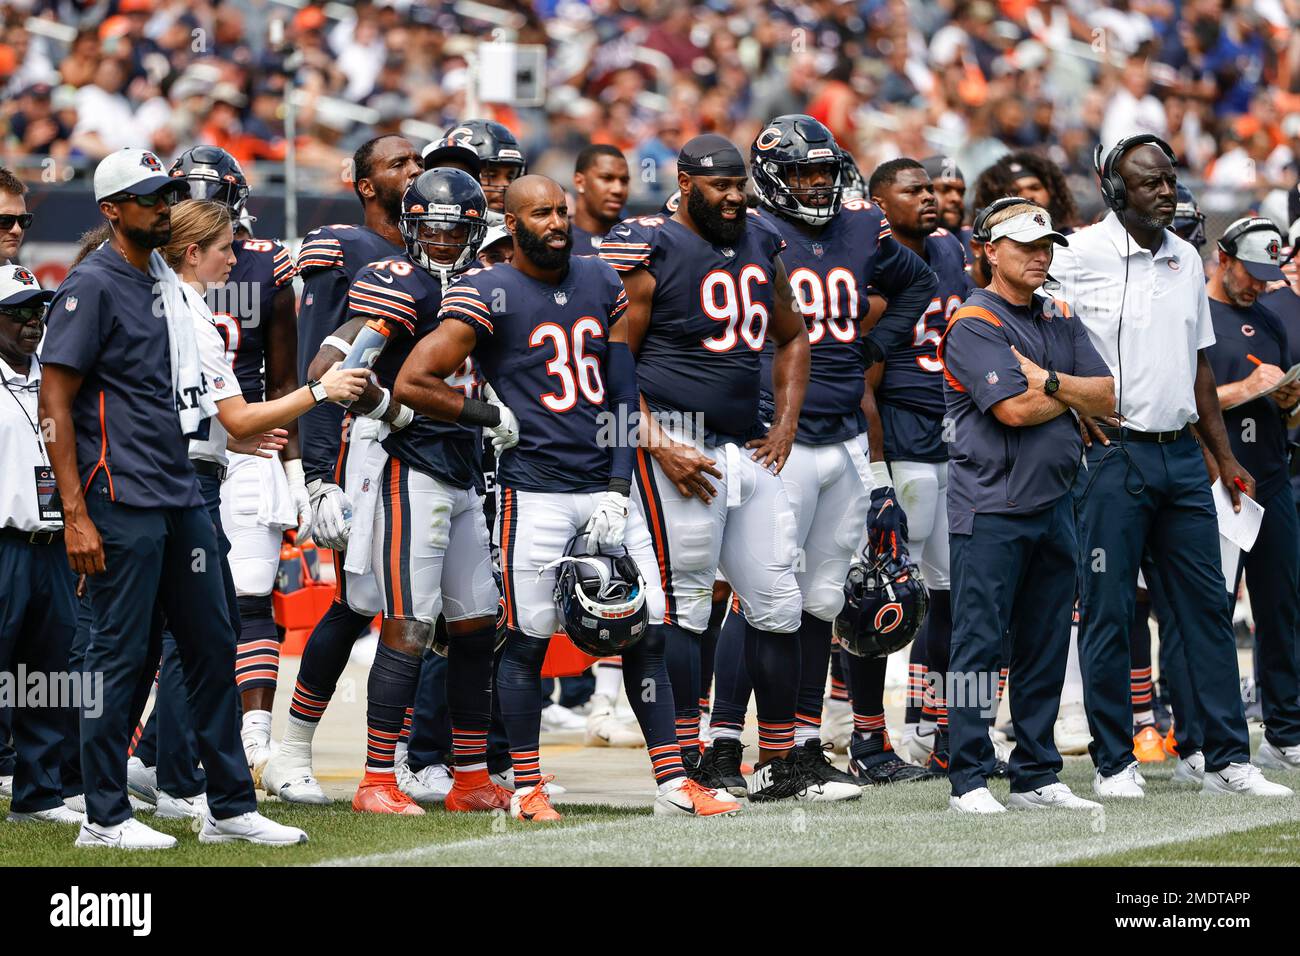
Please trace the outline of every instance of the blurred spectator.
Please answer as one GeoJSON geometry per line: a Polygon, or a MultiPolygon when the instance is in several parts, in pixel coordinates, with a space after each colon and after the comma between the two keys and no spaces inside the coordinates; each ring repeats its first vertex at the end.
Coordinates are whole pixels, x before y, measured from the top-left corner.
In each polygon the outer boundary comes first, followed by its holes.
{"type": "Polygon", "coordinates": [[[52,156],[63,159],[69,154],[72,131],[54,112],[52,101],[52,87],[47,83],[31,84],[18,98],[16,111],[10,118],[10,131],[18,151],[35,156],[52,156]]]}
{"type": "Polygon", "coordinates": [[[1104,150],[1108,150],[1121,139],[1128,136],[1147,133],[1163,137],[1167,134],[1165,109],[1158,99],[1149,92],[1150,86],[1149,68],[1145,59],[1134,58],[1127,61],[1120,73],[1119,84],[1106,108],[1101,129],[1101,142],[1104,150]]]}
{"type": "Polygon", "coordinates": [[[97,64],[91,82],[79,89],[77,97],[78,123],[73,132],[73,143],[82,154],[97,160],[121,148],[141,145],[147,141],[136,119],[136,109],[123,91],[128,78],[128,69],[124,60],[105,55],[97,64]]]}
{"type": "Polygon", "coordinates": [[[976,180],[974,198],[975,209],[984,208],[1002,196],[1018,196],[1038,203],[1049,210],[1054,227],[1069,232],[1080,225],[1074,196],[1061,169],[1053,162],[1034,153],[1021,151],[1005,156],[983,171],[976,180]]]}

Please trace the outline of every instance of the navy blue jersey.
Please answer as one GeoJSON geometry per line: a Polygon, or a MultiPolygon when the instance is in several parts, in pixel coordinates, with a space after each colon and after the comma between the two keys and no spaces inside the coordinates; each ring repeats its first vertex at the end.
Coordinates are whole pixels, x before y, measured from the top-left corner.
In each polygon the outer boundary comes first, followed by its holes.
{"type": "Polygon", "coordinates": [[[274,240],[235,240],[233,247],[236,260],[225,286],[210,290],[206,297],[217,327],[226,343],[226,352],[246,401],[252,403],[265,401],[265,359],[267,331],[274,318],[273,303],[278,292],[291,283],[296,272],[292,258],[282,244],[274,240]]]}
{"type": "MultiPolygon", "coordinates": [[[[1274,365],[1285,371],[1291,366],[1289,336],[1281,320],[1272,312],[1257,302],[1244,309],[1211,298],[1210,307],[1216,343],[1207,350],[1207,357],[1219,385],[1247,379],[1257,366],[1246,356],[1251,355],[1261,363],[1274,365]]],[[[1280,408],[1268,395],[1222,411],[1231,447],[1236,458],[1257,481],[1257,500],[1264,504],[1280,491],[1288,480],[1287,435],[1280,408]]]]}
{"type": "MultiPolygon", "coordinates": [[[[831,222],[814,234],[778,215],[758,211],[758,215],[774,224],[787,244],[782,259],[787,268],[790,285],[807,323],[811,352],[810,376],[798,426],[797,441],[809,444],[839,443],[866,431],[866,421],[861,408],[866,362],[861,343],[861,320],[869,312],[868,287],[897,286],[890,272],[894,247],[889,225],[879,207],[863,200],[849,200],[831,222]]],[[[772,367],[775,350],[770,341],[762,353],[763,409],[770,415],[774,410],[772,367]]]]}
{"type": "Polygon", "coordinates": [[[604,235],[591,233],[580,227],[575,222],[571,222],[572,250],[572,255],[591,256],[599,255],[600,246],[604,235]]]}
{"type": "Polygon", "coordinates": [[[98,476],[106,480],[111,499],[139,508],[199,506],[203,503],[188,452],[189,443],[182,433],[172,381],[167,324],[158,307],[153,278],[129,264],[111,245],[103,244],[69,272],[52,299],[40,358],[45,365],[64,365],[84,377],[72,407],[78,466],[84,489],[98,476]]]}
{"type": "Polygon", "coordinates": [[[775,260],[786,244],[770,220],[750,211],[745,232],[734,246],[714,245],[674,219],[654,216],[629,219],[614,227],[602,242],[600,258],[621,272],[646,267],[656,280],[649,324],[637,358],[638,386],[651,411],[702,416],[707,438],[715,442],[747,440],[763,433],[759,420],[761,357],[773,308],[775,260]]]}
{"type": "Polygon", "coordinates": [[[575,492],[604,491],[611,473],[609,405],[604,375],[609,329],[621,317],[627,306],[627,296],[614,270],[597,258],[571,257],[568,274],[557,286],[533,279],[506,263],[468,271],[445,291],[439,318],[465,321],[476,331],[477,343],[473,353],[482,375],[519,420],[519,444],[502,454],[496,465],[496,486],[541,492],[575,492]]]}
{"type": "Polygon", "coordinates": [[[876,394],[884,435],[884,449],[887,460],[936,462],[948,460],[947,447],[942,437],[945,406],[942,363],[937,358],[936,349],[950,318],[975,286],[965,271],[965,259],[959,238],[943,229],[938,229],[925,239],[924,250],[927,263],[938,278],[938,289],[925,311],[917,320],[910,341],[887,356],[882,379],[876,394]]]}
{"type": "MultiPolygon", "coordinates": [[[[299,251],[297,267],[304,284],[298,319],[298,371],[301,382],[308,382],[307,371],[326,337],[338,329],[348,318],[348,291],[353,279],[366,264],[405,253],[405,248],[393,244],[365,226],[331,225],[314,230],[306,236],[299,251]]],[[[325,403],[310,410],[299,419],[299,431],[305,477],[334,481],[338,461],[343,409],[334,403],[325,403]]]]}
{"type": "MultiPolygon", "coordinates": [[[[438,312],[442,297],[441,285],[436,278],[405,255],[369,264],[358,273],[348,292],[349,317],[382,321],[390,331],[388,341],[372,369],[381,385],[391,390],[402,366],[417,342],[439,325],[438,312]]],[[[382,445],[389,454],[446,484],[459,488],[481,487],[483,479],[480,463],[481,429],[436,421],[417,414],[408,426],[387,436],[382,445]]],[[[446,383],[462,390],[469,398],[480,398],[479,384],[471,358],[446,383]]]]}
{"type": "MultiPolygon", "coordinates": [[[[1288,358],[1289,365],[1293,365],[1300,360],[1300,297],[1288,286],[1263,294],[1256,301],[1277,316],[1286,331],[1292,354],[1288,358]]],[[[1293,454],[1291,485],[1300,502],[1300,454],[1293,454]]],[[[1300,445],[1300,425],[1289,431],[1289,443],[1293,448],[1300,445]]]]}

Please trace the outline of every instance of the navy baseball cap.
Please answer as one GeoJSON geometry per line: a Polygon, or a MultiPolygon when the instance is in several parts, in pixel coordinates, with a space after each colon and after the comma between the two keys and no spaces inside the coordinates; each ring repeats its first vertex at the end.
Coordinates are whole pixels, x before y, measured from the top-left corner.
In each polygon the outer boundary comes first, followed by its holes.
{"type": "Polygon", "coordinates": [[[475,149],[458,141],[444,136],[444,138],[426,145],[422,153],[423,166],[425,170],[437,168],[449,162],[460,164],[466,167],[468,172],[477,179],[481,172],[482,162],[475,149]]]}
{"type": "Polygon", "coordinates": [[[730,177],[747,175],[744,158],[738,148],[726,137],[713,133],[707,133],[695,137],[685,143],[680,150],[677,162],[677,170],[692,175],[706,175],[730,177]]]}
{"type": "Polygon", "coordinates": [[[19,264],[11,264],[0,267],[0,309],[30,304],[37,302],[48,304],[54,296],[54,291],[42,289],[34,273],[19,264]]]}

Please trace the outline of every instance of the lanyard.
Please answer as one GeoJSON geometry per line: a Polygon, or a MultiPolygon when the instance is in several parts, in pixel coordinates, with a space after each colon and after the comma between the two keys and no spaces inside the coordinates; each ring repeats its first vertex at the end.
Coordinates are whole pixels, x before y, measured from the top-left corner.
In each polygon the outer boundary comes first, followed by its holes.
{"type": "MultiPolygon", "coordinates": [[[[3,381],[5,388],[19,408],[35,435],[42,461],[49,466],[49,462],[40,433],[39,426],[28,413],[25,406],[16,393],[9,379],[0,371],[0,377],[3,381]]],[[[30,382],[18,388],[23,391],[32,391],[34,386],[30,382]]],[[[31,361],[37,362],[34,356],[31,361]]]]}

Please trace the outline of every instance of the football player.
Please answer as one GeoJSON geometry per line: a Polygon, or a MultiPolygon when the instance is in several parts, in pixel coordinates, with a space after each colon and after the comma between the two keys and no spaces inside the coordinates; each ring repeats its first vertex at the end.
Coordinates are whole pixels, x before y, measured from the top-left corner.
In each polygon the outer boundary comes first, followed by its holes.
{"type": "MultiPolygon", "coordinates": [[[[877,325],[879,329],[912,328],[930,305],[937,281],[922,259],[892,238],[890,221],[873,203],[860,199],[843,200],[844,156],[827,128],[809,116],[789,115],[775,118],[757,136],[751,150],[751,173],[763,217],[774,223],[784,239],[790,285],[810,331],[811,373],[793,448],[781,475],[796,518],[796,538],[802,559],[797,576],[804,603],[799,635],[801,677],[794,732],[797,759],[809,776],[825,785],[823,800],[841,792],[851,796],[863,784],[907,780],[917,772],[893,755],[883,721],[884,660],[851,658],[862,669],[852,674],[857,729],[851,754],[854,777],[835,768],[823,753],[820,727],[834,620],[844,604],[844,587],[850,561],[862,538],[870,504],[873,515],[890,512],[885,505],[892,493],[886,476],[871,473],[861,444],[868,425],[861,406],[868,363],[861,341],[868,309],[867,288],[875,288],[890,300],[877,325]]],[[[715,768],[730,781],[739,777],[740,740],[749,688],[718,682],[710,728],[715,768]]],[[[744,651],[724,628],[717,651],[719,673],[745,673],[723,661],[744,651]]],[[[764,399],[770,403],[773,386],[769,351],[764,352],[764,399]]],[[[869,365],[874,375],[882,365],[869,365]]]]}
{"type": "MultiPolygon", "coordinates": [[[[512,262],[468,272],[443,295],[439,326],[416,346],[398,376],[396,399],[433,418],[484,428],[497,439],[515,431],[519,444],[501,455],[496,475],[501,504],[497,520],[507,641],[498,674],[498,693],[512,753],[515,787],[509,808],[513,818],[540,822],[559,819],[547,792],[539,761],[541,705],[538,681],[549,638],[557,625],[556,567],[572,560],[570,540],[585,531],[592,550],[604,554],[625,547],[641,570],[650,622],[662,620],[664,600],[647,526],[637,513],[628,514],[634,449],[624,432],[636,399],[635,366],[625,340],[627,298],[614,270],[597,258],[572,256],[566,198],[559,184],[542,176],[526,176],[511,184],[506,195],[506,226],[515,239],[512,262]],[[506,406],[497,406],[472,398],[442,380],[472,357],[506,406]]],[[[737,812],[736,801],[687,779],[673,735],[673,705],[659,628],[645,628],[646,635],[623,651],[627,693],[643,730],[659,788],[655,813],[705,816],[737,812]]]]}
{"type": "Polygon", "coordinates": [[[487,199],[489,225],[500,225],[504,219],[504,196],[507,186],[526,172],[526,159],[514,134],[501,123],[482,119],[470,119],[461,122],[449,130],[441,141],[432,148],[426,149],[424,159],[426,170],[444,164],[444,151],[451,146],[462,146],[474,151],[479,161],[479,168],[475,172],[487,199]]]}
{"type": "Polygon", "coordinates": [[[921,162],[933,185],[939,210],[938,226],[960,237],[964,257],[971,248],[971,229],[966,223],[965,197],[967,188],[965,176],[952,157],[940,155],[925,158],[921,162]]]}
{"type": "MultiPolygon", "coordinates": [[[[935,184],[923,164],[908,157],[882,163],[871,175],[869,191],[890,222],[896,242],[915,252],[937,276],[938,285],[915,324],[911,340],[868,373],[865,407],[870,425],[870,456],[875,467],[885,466],[897,493],[898,516],[909,555],[919,564],[930,595],[929,609],[922,632],[912,644],[907,718],[902,748],[918,765],[928,761],[936,731],[945,734],[947,723],[942,691],[932,691],[925,675],[946,673],[951,620],[946,492],[948,470],[942,366],[934,352],[949,319],[973,287],[967,275],[961,239],[939,224],[942,217],[935,184]],[[919,714],[917,691],[929,696],[919,714]]],[[[863,711],[860,695],[872,695],[868,710],[879,705],[878,688],[883,688],[884,660],[845,655],[856,714],[863,711]]],[[[852,747],[860,747],[856,734],[852,747]]]]}
{"type": "Polygon", "coordinates": [[[621,220],[624,206],[628,198],[630,178],[628,163],[622,153],[616,147],[606,144],[592,144],[582,149],[577,156],[573,181],[577,195],[571,227],[575,255],[598,255],[601,241],[611,228],[621,220]]]}
{"type": "MultiPolygon", "coordinates": [[[[408,140],[392,135],[368,140],[353,157],[354,191],[363,208],[363,225],[329,225],[310,232],[303,241],[297,265],[304,282],[299,318],[298,367],[304,377],[325,339],[345,323],[349,315],[348,291],[354,277],[366,264],[399,255],[406,249],[399,226],[403,193],[421,172],[420,156],[408,140]]],[[[263,770],[263,787],[287,802],[329,803],[311,771],[311,741],[357,638],[368,633],[372,620],[384,607],[374,575],[340,572],[337,597],[312,633],[302,655],[285,734],[278,749],[263,770]]],[[[319,545],[344,553],[351,524],[352,504],[346,488],[377,434],[378,423],[367,418],[352,429],[353,417],[340,408],[322,405],[300,418],[299,427],[304,470],[313,507],[313,537],[319,545]]],[[[346,562],[335,558],[336,570],[346,562]]]]}
{"type": "MultiPolygon", "coordinates": [[[[271,714],[278,675],[280,645],[272,610],[271,594],[276,578],[283,532],[295,527],[301,540],[311,535],[311,510],[301,461],[297,423],[287,425],[288,441],[281,459],[231,452],[222,492],[222,522],[231,543],[229,562],[238,598],[241,630],[237,650],[236,681],[241,693],[243,745],[256,785],[271,751],[271,714]]],[[[292,258],[279,241],[254,239],[247,231],[232,246],[236,260],[226,285],[208,291],[207,298],[244,398],[251,403],[276,399],[297,389],[297,315],[292,280],[296,272],[292,258]]],[[[238,161],[219,147],[203,145],[184,151],[172,165],[169,175],[187,180],[191,198],[222,202],[230,211],[232,220],[239,223],[250,191],[238,161]]]]}
{"type": "MultiPolygon", "coordinates": [[[[486,201],[477,180],[459,169],[437,168],[421,174],[405,193],[399,224],[409,252],[367,265],[355,278],[349,290],[349,321],[326,340],[312,365],[313,373],[343,359],[345,367],[371,366],[378,380],[371,398],[357,401],[355,411],[392,421],[391,432],[369,450],[353,500],[355,510],[347,567],[365,572],[367,555],[384,594],[384,620],[368,686],[366,772],[352,803],[357,811],[419,815],[423,809],[397,786],[393,757],[408,709],[414,705],[422,655],[440,613],[445,617],[448,646],[446,680],[455,768],[454,784],[444,801],[449,811],[507,809],[510,795],[489,779],[486,762],[498,594],[492,571],[488,534],[480,494],[480,429],[436,421],[401,410],[385,413],[398,370],[416,342],[433,332],[446,284],[473,264],[486,230],[486,201]]],[[[480,385],[471,360],[446,379],[449,386],[477,400],[480,385]]]]}

